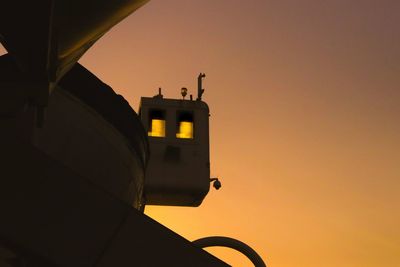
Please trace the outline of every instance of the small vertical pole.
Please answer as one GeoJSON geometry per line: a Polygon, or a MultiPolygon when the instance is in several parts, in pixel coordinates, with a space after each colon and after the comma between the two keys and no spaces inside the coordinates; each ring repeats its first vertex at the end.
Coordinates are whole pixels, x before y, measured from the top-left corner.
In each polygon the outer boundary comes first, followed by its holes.
{"type": "Polygon", "coordinates": [[[202,79],[206,77],[207,76],[203,73],[200,73],[198,77],[198,96],[196,100],[200,101],[203,93],[204,93],[204,89],[202,87],[202,79]]]}

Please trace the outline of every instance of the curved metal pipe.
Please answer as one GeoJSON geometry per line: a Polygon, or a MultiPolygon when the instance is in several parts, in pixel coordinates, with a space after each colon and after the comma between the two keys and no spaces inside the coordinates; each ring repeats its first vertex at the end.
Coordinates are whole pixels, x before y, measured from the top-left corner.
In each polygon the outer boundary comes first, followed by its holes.
{"type": "Polygon", "coordinates": [[[254,265],[256,267],[266,267],[266,265],[262,259],[257,253],[257,252],[250,247],[246,244],[238,240],[232,238],[219,236],[212,236],[198,239],[192,242],[192,243],[201,248],[212,247],[217,246],[222,247],[226,247],[231,248],[240,252],[246,256],[254,265]]]}

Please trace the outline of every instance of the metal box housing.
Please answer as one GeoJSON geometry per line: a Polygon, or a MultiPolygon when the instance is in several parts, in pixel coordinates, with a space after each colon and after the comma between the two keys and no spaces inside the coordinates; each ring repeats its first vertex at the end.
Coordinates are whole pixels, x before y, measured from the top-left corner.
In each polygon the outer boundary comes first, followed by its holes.
{"type": "Polygon", "coordinates": [[[165,99],[160,95],[151,98],[142,96],[139,114],[148,135],[150,151],[150,155],[145,177],[145,192],[146,204],[155,205],[190,206],[199,206],[209,190],[210,180],[209,137],[209,109],[207,104],[201,100],[165,99]]]}

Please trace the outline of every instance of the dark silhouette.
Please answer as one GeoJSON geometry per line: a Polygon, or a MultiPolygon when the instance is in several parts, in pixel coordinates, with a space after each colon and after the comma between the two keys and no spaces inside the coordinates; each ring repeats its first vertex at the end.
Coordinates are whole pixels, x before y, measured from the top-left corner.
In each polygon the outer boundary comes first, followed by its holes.
{"type": "Polygon", "coordinates": [[[220,260],[195,246],[190,242],[143,214],[144,202],[144,174],[149,154],[147,137],[139,118],[126,101],[98,78],[76,62],[106,31],[144,4],[147,0],[110,1],[106,0],[92,1],[65,0],[19,1],[7,0],[3,2],[0,11],[0,41],[9,53],[0,58],[0,265],[15,267],[20,266],[62,267],[151,266],[228,266],[220,260]]]}

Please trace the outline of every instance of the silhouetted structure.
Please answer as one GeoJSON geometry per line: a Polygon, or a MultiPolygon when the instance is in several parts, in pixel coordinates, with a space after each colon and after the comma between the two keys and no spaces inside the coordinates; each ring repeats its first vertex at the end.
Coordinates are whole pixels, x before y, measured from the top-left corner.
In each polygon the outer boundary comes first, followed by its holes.
{"type": "Polygon", "coordinates": [[[206,103],[202,101],[167,99],[157,96],[152,98],[142,97],[140,108],[140,113],[145,129],[148,133],[151,153],[145,179],[146,201],[147,204],[162,205],[199,206],[209,190],[210,180],[209,141],[209,109],[206,103]]]}
{"type": "Polygon", "coordinates": [[[82,267],[131,266],[228,266],[219,260],[153,220],[142,213],[145,169],[149,155],[147,135],[138,117],[122,97],[117,95],[105,84],[76,62],[85,51],[110,28],[146,2],[139,0],[117,1],[100,0],[96,1],[60,0],[27,1],[23,3],[11,0],[3,2],[0,12],[0,41],[10,54],[0,57],[0,128],[0,266],[66,266],[82,267]]]}

